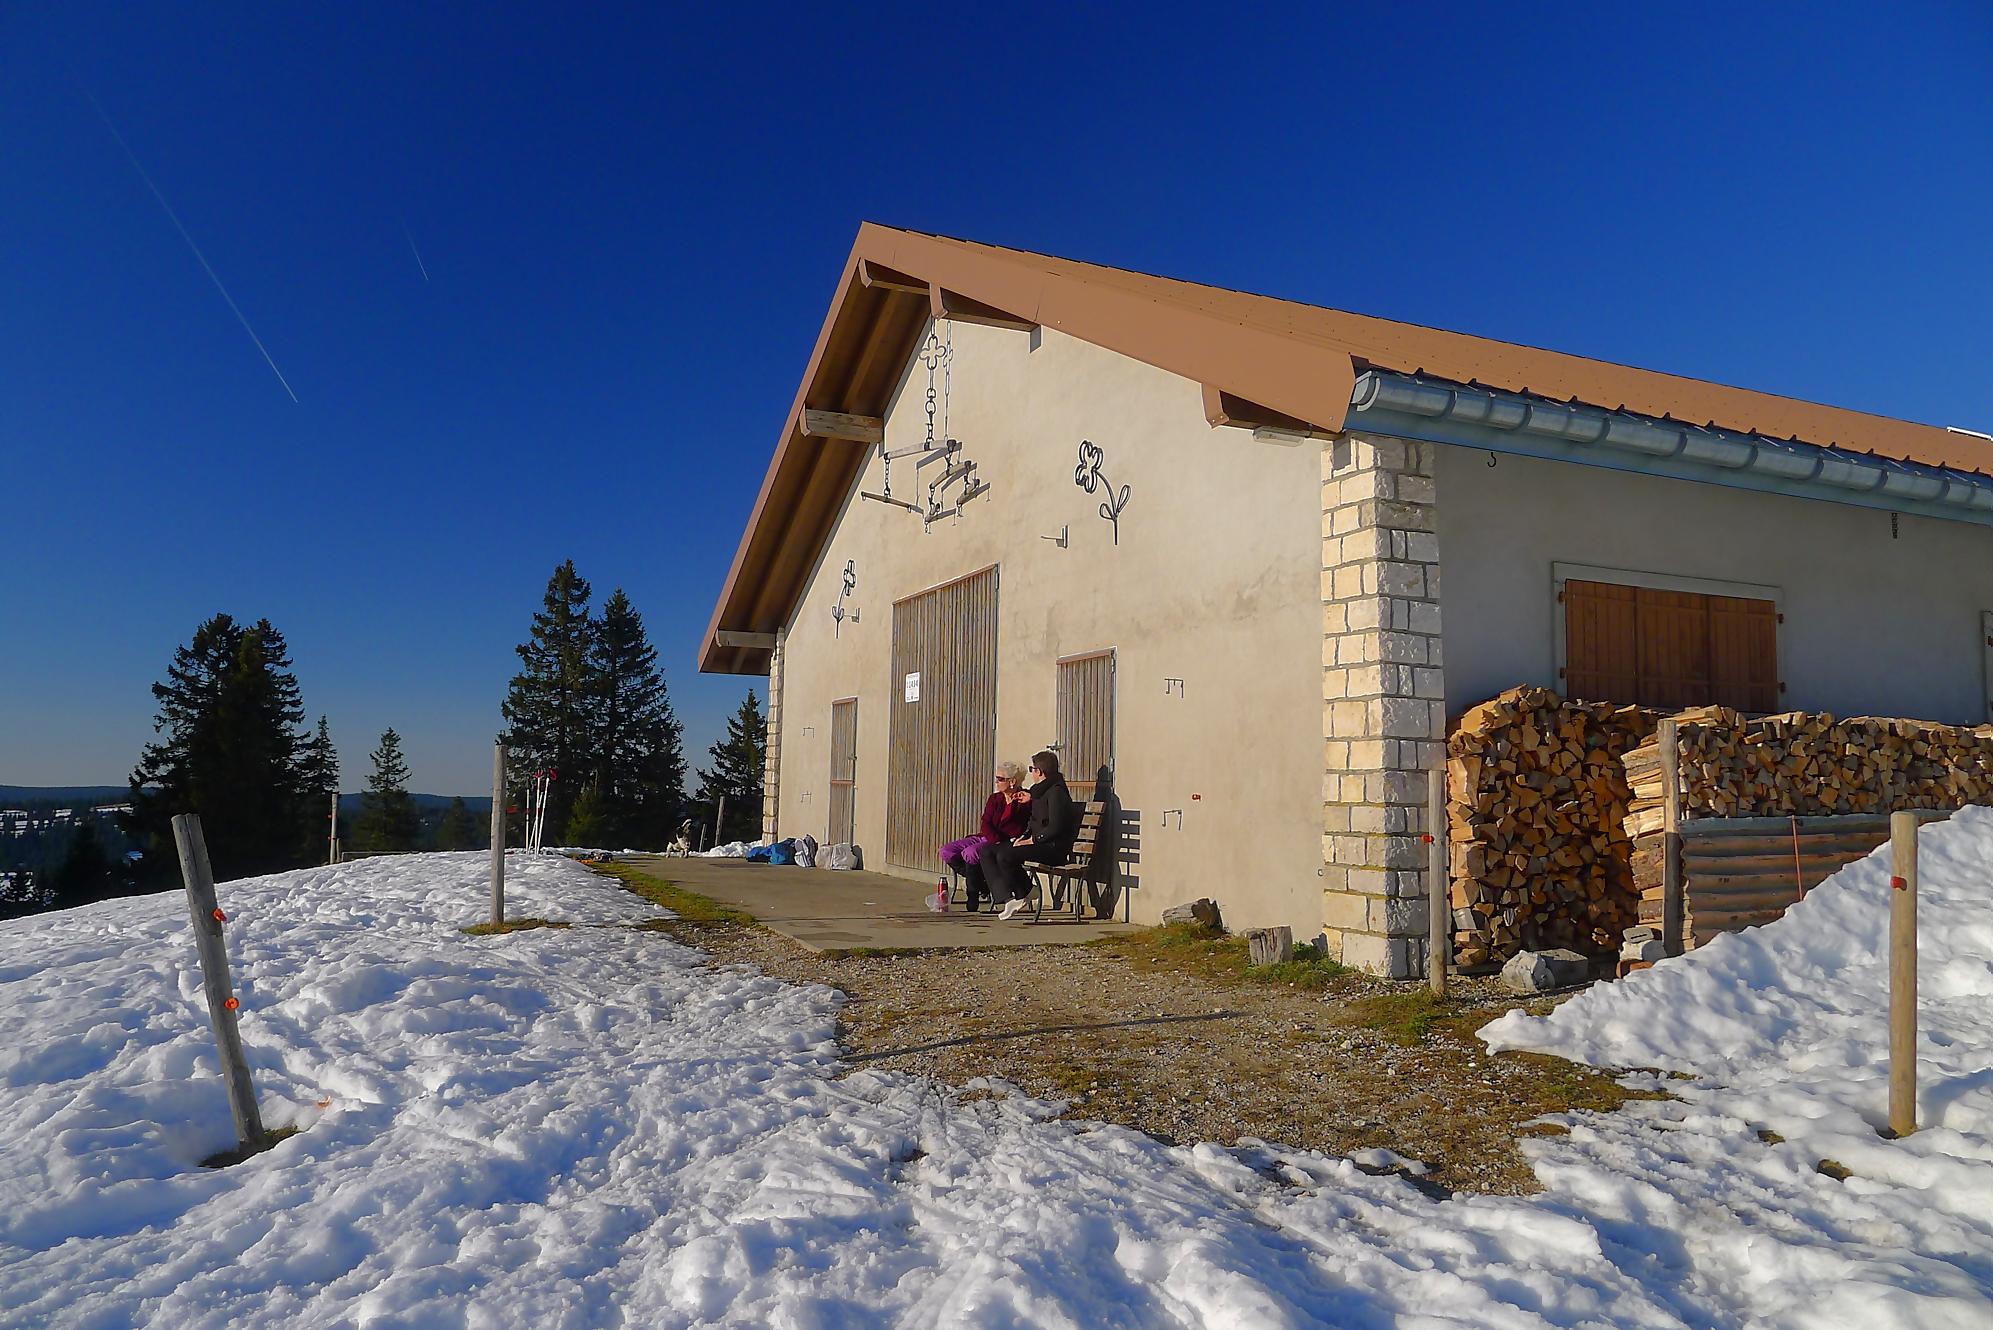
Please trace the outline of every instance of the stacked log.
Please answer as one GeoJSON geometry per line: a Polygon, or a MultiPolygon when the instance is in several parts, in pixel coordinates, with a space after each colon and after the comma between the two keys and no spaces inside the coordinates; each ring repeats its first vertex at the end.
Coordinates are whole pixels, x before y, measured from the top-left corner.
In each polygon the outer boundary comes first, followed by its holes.
{"type": "Polygon", "coordinates": [[[1567,947],[1594,955],[1611,955],[1637,912],[1625,819],[1632,799],[1622,758],[1652,732],[1660,714],[1634,706],[1566,701],[1548,689],[1522,686],[1470,709],[1457,720],[1448,739],[1448,837],[1456,964],[1466,969],[1501,962],[1519,950],[1567,947]]]}
{"type": "MultiPolygon", "coordinates": [[[[1684,840],[1684,945],[1695,946],[1722,932],[1775,920],[1786,906],[1850,861],[1863,857],[1887,838],[1887,814],[1898,809],[1945,810],[1993,802],[1993,727],[1962,728],[1894,718],[1837,719],[1830,714],[1793,712],[1750,719],[1721,707],[1700,707],[1676,715],[1684,840]]],[[[1627,828],[1635,840],[1631,862],[1642,924],[1661,919],[1664,791],[1658,744],[1650,736],[1623,760],[1632,796],[1627,828]]]]}

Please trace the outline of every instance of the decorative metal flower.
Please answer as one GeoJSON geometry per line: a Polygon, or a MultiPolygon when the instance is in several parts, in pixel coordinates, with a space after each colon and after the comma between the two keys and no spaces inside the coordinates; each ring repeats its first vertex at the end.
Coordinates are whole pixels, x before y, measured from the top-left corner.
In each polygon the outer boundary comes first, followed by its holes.
{"type": "Polygon", "coordinates": [[[1075,483],[1091,496],[1104,486],[1107,496],[1098,509],[1101,516],[1110,522],[1113,534],[1113,542],[1118,546],[1118,517],[1130,498],[1130,486],[1123,485],[1117,490],[1101,470],[1104,459],[1104,450],[1090,441],[1082,440],[1079,444],[1075,483]]]}

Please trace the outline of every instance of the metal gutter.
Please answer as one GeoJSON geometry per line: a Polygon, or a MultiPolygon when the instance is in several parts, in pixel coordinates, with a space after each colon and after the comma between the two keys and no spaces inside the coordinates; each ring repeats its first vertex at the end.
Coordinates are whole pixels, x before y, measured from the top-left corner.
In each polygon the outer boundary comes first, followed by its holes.
{"type": "Polygon", "coordinates": [[[1993,477],[1811,444],[1535,398],[1526,395],[1381,370],[1366,370],[1357,377],[1345,428],[1358,431],[1809,498],[1993,526],[1993,477]]]}

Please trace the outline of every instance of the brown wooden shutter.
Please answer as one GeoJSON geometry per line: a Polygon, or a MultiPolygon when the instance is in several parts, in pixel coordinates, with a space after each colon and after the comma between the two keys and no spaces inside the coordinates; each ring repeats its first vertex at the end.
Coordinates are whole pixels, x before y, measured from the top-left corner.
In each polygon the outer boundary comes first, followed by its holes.
{"type": "Polygon", "coordinates": [[[1777,609],[1772,601],[1663,590],[1573,579],[1564,582],[1565,646],[1564,692],[1574,699],[1633,703],[1671,709],[1718,702],[1748,712],[1772,712],[1780,705],[1777,672],[1777,609]]]}
{"type": "Polygon", "coordinates": [[[995,766],[997,615],[997,569],[991,568],[899,602],[894,605],[885,862],[906,868],[935,869],[939,845],[976,832],[995,766]],[[920,674],[920,696],[915,702],[906,701],[906,677],[920,674]]]}
{"type": "Polygon", "coordinates": [[[1056,704],[1060,763],[1074,798],[1083,801],[1094,798],[1101,771],[1112,771],[1113,749],[1115,658],[1111,650],[1059,660],[1057,664],[1056,704]]]}
{"type": "Polygon", "coordinates": [[[857,698],[837,700],[832,705],[830,741],[831,758],[829,812],[826,844],[850,843],[854,840],[856,764],[857,758],[857,698]]]}

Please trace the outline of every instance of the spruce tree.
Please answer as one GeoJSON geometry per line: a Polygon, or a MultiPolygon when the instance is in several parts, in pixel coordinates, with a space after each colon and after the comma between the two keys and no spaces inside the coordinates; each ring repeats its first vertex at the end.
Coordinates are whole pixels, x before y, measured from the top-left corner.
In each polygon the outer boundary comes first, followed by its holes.
{"type": "Polygon", "coordinates": [[[437,845],[440,850],[455,851],[484,848],[484,838],[479,836],[477,825],[461,796],[456,796],[448,805],[437,829],[437,845]]]}
{"type": "Polygon", "coordinates": [[[591,660],[594,626],[588,610],[591,588],[578,574],[571,559],[558,566],[549,581],[540,611],[534,614],[528,641],[516,648],[524,667],[511,681],[503,706],[511,763],[516,771],[551,769],[555,774],[546,822],[546,843],[561,844],[572,803],[595,766],[598,691],[591,660]]]}
{"type": "Polygon", "coordinates": [[[576,798],[566,828],[566,836],[561,843],[578,848],[613,848],[606,843],[614,837],[608,807],[608,800],[599,781],[591,781],[576,798]]]}
{"type": "Polygon", "coordinates": [[[305,802],[303,831],[304,839],[303,851],[308,861],[315,862],[327,850],[331,801],[338,790],[340,771],[337,753],[330,736],[327,718],[321,715],[314,736],[304,744],[300,763],[301,779],[305,802]]]}
{"type": "Polygon", "coordinates": [[[725,799],[725,809],[717,843],[757,840],[761,833],[764,769],[766,749],[766,723],[753,690],[728,722],[727,736],[710,749],[711,767],[700,771],[701,785],[699,797],[709,822],[722,795],[725,799]]]}
{"type": "Polygon", "coordinates": [[[105,898],[114,892],[114,864],[102,844],[93,821],[86,819],[73,827],[67,849],[61,862],[51,875],[47,908],[64,909],[105,898]]]}
{"type": "MultiPolygon", "coordinates": [[[[620,588],[605,603],[597,621],[590,656],[596,700],[596,776],[603,820],[600,836],[624,846],[661,847],[670,839],[683,806],[685,769],[681,727],[670,704],[664,679],[657,667],[657,653],[648,640],[642,619],[620,588]]],[[[570,830],[569,843],[585,843],[570,830]]]]}
{"type": "Polygon", "coordinates": [[[246,628],[222,613],[200,624],[189,644],[177,649],[165,681],[152,686],[159,708],[153,727],[164,739],[145,746],[130,779],[132,812],[123,817],[123,826],[141,852],[140,879],[150,886],[171,880],[178,868],[170,818],[185,811],[199,814],[214,873],[224,879],[302,866],[298,831],[304,815],[302,707],[285,640],[266,619],[246,628]]]}
{"type": "Polygon", "coordinates": [[[371,754],[374,767],[361,800],[362,807],[356,830],[358,848],[375,851],[403,851],[417,848],[420,832],[419,816],[408,790],[409,773],[402,755],[399,735],[390,727],[381,737],[380,747],[371,754]]]}

